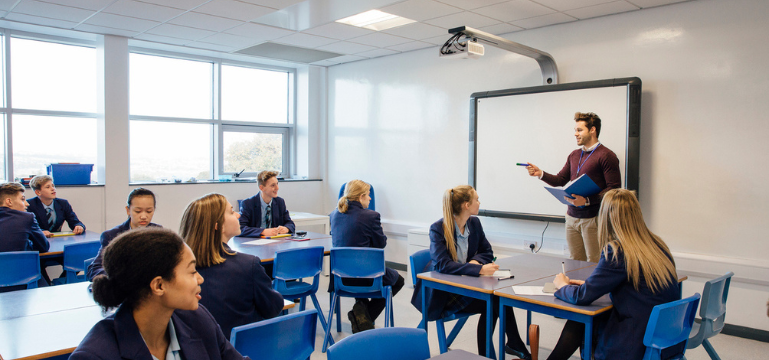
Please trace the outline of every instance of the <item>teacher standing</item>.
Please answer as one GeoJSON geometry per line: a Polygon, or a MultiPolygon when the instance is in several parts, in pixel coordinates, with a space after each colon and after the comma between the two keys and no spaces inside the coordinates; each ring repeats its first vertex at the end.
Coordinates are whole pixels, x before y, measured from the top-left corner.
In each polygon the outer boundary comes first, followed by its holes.
{"type": "Polygon", "coordinates": [[[601,128],[601,118],[593,112],[585,113],[577,112],[574,117],[575,123],[574,131],[579,149],[574,150],[568,157],[566,163],[559,173],[554,175],[545,172],[529,161],[527,168],[529,175],[538,177],[551,186],[562,186],[584,174],[588,176],[601,190],[598,194],[584,197],[572,193],[574,199],[564,198],[571,204],[568,208],[566,218],[566,238],[571,258],[575,260],[598,262],[600,258],[600,248],[598,244],[597,225],[596,219],[599,210],[602,197],[607,191],[621,186],[621,178],[618,159],[615,153],[599,142],[599,136],[601,128]]]}

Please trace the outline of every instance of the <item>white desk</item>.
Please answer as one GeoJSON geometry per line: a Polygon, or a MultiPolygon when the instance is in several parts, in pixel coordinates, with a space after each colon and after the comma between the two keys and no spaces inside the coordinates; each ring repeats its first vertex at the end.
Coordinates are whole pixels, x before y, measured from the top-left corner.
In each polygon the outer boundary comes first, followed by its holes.
{"type": "Polygon", "coordinates": [[[291,212],[290,215],[291,219],[295,224],[298,230],[304,230],[299,228],[302,226],[319,225],[324,226],[323,233],[330,234],[330,221],[328,215],[321,215],[303,212],[291,212]]]}

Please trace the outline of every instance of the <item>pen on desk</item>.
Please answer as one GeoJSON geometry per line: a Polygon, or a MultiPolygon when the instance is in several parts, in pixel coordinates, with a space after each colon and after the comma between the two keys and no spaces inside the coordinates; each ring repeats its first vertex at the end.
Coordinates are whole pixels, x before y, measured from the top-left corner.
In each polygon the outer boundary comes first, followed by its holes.
{"type": "Polygon", "coordinates": [[[514,279],[514,275],[510,275],[512,276],[506,277],[497,278],[498,281],[502,280],[513,279],[514,279]]]}
{"type": "Polygon", "coordinates": [[[528,167],[530,165],[527,163],[516,163],[517,166],[524,166],[528,167]]]}
{"type": "Polygon", "coordinates": [[[564,275],[566,271],[565,268],[565,262],[562,262],[562,271],[564,275]]]}

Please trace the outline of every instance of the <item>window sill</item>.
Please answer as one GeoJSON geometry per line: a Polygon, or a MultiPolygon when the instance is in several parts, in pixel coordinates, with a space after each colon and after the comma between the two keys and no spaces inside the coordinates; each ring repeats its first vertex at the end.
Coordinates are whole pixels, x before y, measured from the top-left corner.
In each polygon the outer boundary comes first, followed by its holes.
{"type": "MultiPolygon", "coordinates": [[[[256,179],[251,179],[247,180],[229,181],[205,180],[201,180],[194,182],[132,182],[128,185],[135,186],[143,186],[166,185],[182,185],[205,184],[227,184],[250,183],[257,183],[256,179]]],[[[322,181],[322,179],[281,179],[280,182],[303,182],[318,181],[322,181]]]]}

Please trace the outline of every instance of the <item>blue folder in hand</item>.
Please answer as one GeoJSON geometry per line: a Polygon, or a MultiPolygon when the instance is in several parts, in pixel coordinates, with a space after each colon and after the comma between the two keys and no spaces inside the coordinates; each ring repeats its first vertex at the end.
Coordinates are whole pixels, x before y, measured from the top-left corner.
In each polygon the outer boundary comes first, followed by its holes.
{"type": "Polygon", "coordinates": [[[553,187],[545,186],[545,189],[549,191],[553,196],[565,205],[572,205],[564,199],[564,197],[573,198],[570,194],[574,194],[586,197],[599,193],[601,190],[585,173],[563,187],[553,187]]]}

